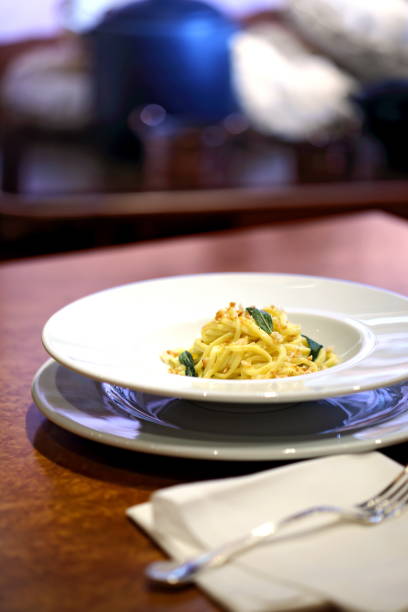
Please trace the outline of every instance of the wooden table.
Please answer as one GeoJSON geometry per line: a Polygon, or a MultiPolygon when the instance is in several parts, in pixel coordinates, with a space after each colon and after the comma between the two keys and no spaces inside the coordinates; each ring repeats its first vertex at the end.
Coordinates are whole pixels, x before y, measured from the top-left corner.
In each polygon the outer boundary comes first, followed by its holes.
{"type": "MultiPolygon", "coordinates": [[[[376,285],[408,295],[406,260],[408,249],[408,222],[384,213],[366,212],[345,216],[169,240],[72,254],[22,260],[0,266],[0,308],[1,444],[0,448],[1,470],[0,522],[1,536],[0,609],[9,612],[66,612],[88,610],[94,612],[166,611],[213,612],[219,609],[194,587],[173,593],[148,587],[143,576],[144,565],[162,555],[151,541],[124,517],[125,508],[147,500],[155,489],[177,483],[244,473],[276,465],[272,463],[220,463],[153,456],[109,447],[80,438],[53,425],[42,416],[30,398],[30,386],[33,375],[46,358],[40,339],[42,326],[53,312],[74,299],[111,286],[160,276],[216,271],[252,271],[304,273],[343,278],[376,285]]],[[[402,444],[383,450],[401,461],[406,460],[407,446],[402,444]]]]}

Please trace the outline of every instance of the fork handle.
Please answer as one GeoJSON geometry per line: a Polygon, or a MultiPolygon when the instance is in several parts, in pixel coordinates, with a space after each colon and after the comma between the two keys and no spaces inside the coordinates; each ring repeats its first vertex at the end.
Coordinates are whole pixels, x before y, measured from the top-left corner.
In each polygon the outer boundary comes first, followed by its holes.
{"type": "Polygon", "coordinates": [[[149,565],[146,569],[146,575],[154,581],[171,585],[177,585],[189,582],[201,572],[208,569],[218,567],[237,555],[249,550],[258,544],[274,535],[283,527],[315,514],[325,513],[336,514],[347,519],[364,520],[365,514],[354,509],[345,512],[344,508],[322,505],[308,508],[287,516],[276,522],[265,522],[253,528],[244,535],[182,563],[171,561],[156,562],[149,565]]]}
{"type": "Polygon", "coordinates": [[[265,522],[253,528],[248,532],[242,536],[230,541],[199,556],[191,560],[189,564],[194,564],[196,573],[199,569],[221,566],[233,557],[250,549],[274,535],[282,528],[300,520],[319,513],[343,514],[345,509],[333,506],[314,506],[287,516],[276,522],[265,522]]]}

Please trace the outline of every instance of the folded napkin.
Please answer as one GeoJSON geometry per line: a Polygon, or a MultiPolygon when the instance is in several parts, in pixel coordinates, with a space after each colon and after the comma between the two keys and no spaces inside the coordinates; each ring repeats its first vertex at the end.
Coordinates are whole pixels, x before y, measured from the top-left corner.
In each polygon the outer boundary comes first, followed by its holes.
{"type": "MultiPolygon", "coordinates": [[[[223,607],[234,612],[266,612],[314,608],[332,603],[344,609],[368,612],[392,612],[408,610],[408,512],[379,525],[369,526],[323,519],[294,536],[279,536],[237,557],[224,566],[210,570],[196,579],[196,583],[223,607]]],[[[333,456],[291,464],[252,475],[170,487],[154,493],[150,502],[129,508],[126,513],[141,527],[173,558],[181,561],[240,535],[260,523],[279,518],[313,504],[348,504],[357,503],[377,492],[402,468],[399,464],[377,452],[364,454],[333,456]]]]}

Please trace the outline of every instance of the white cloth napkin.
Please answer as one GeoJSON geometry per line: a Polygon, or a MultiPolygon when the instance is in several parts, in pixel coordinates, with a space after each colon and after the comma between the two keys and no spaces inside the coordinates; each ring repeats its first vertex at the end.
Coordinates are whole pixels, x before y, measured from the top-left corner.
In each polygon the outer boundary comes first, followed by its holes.
{"type": "MultiPolygon", "coordinates": [[[[408,512],[374,527],[323,519],[325,527],[308,528],[300,535],[272,540],[245,553],[222,567],[211,570],[197,578],[196,583],[226,609],[235,612],[266,612],[315,608],[331,602],[347,610],[370,612],[408,611],[408,512]]],[[[400,465],[378,452],[363,454],[334,456],[305,461],[247,476],[169,487],[153,494],[150,502],[129,508],[126,513],[153,538],[174,559],[183,560],[235,537],[264,521],[277,520],[287,514],[314,504],[345,504],[358,503],[379,490],[401,469],[400,465]]]]}

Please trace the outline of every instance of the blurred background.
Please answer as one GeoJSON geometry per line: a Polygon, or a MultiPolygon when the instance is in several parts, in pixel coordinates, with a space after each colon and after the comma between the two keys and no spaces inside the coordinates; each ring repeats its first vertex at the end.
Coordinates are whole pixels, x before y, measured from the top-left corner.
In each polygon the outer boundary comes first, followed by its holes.
{"type": "Polygon", "coordinates": [[[407,0],[207,0],[31,0],[22,12],[16,0],[2,0],[0,7],[0,149],[1,171],[0,216],[1,260],[132,242],[300,217],[350,210],[351,206],[381,208],[406,216],[408,164],[405,148],[408,122],[408,4],[407,0]]]}

